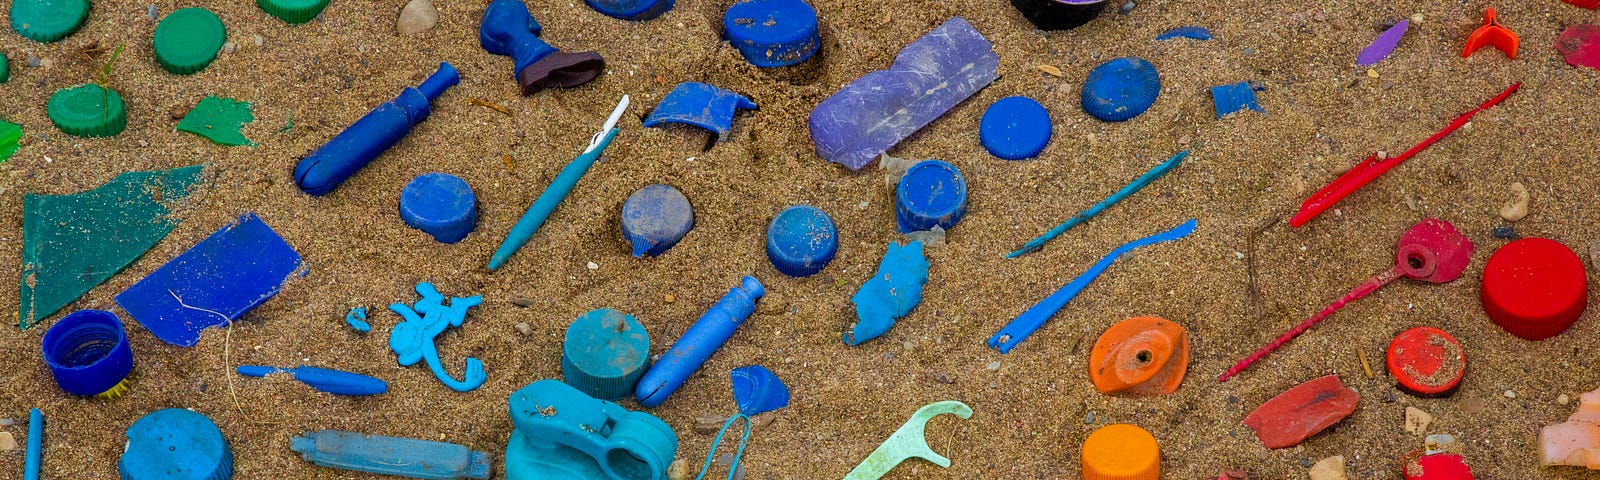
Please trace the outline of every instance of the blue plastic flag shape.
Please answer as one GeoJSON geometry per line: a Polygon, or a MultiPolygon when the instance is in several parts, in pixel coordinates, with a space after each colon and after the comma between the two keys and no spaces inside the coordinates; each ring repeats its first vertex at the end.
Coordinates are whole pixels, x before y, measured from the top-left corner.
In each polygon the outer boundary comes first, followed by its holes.
{"type": "Polygon", "coordinates": [[[467,358],[464,378],[460,380],[453,379],[444,368],[433,340],[447,328],[462,326],[468,309],[482,303],[482,296],[452,298],[449,306],[444,305],[445,297],[439,293],[430,282],[421,282],[414,288],[423,298],[411,306],[400,303],[391,304],[388,308],[404,318],[403,322],[395,326],[389,339],[390,348],[397,356],[398,363],[402,366],[411,366],[425,360],[438,379],[448,387],[459,392],[471,391],[482,385],[487,378],[482,362],[476,358],[467,358]]]}
{"type": "Polygon", "coordinates": [[[730,372],[733,395],[740,413],[751,416],[784,408],[790,403],[790,392],[786,385],[771,371],[760,364],[735,368],[730,372]]]}
{"type": "Polygon", "coordinates": [[[1217,118],[1220,119],[1231,113],[1247,109],[1265,113],[1265,111],[1259,104],[1252,85],[1248,82],[1241,82],[1234,84],[1217,86],[1211,88],[1217,118]]]}
{"type": "Polygon", "coordinates": [[[643,122],[644,127],[657,127],[665,123],[677,123],[689,125],[709,130],[716,134],[719,141],[724,140],[731,127],[734,114],[741,109],[756,109],[757,105],[749,99],[734,92],[704,83],[696,82],[684,82],[679,84],[657,105],[643,122]]]}
{"type": "Polygon", "coordinates": [[[923,245],[919,240],[906,245],[891,243],[873,278],[864,283],[851,300],[855,304],[858,321],[851,331],[844,333],[843,342],[850,346],[858,345],[884,334],[895,324],[895,320],[906,315],[920,303],[923,287],[928,279],[929,261],[924,257],[923,245]]]}

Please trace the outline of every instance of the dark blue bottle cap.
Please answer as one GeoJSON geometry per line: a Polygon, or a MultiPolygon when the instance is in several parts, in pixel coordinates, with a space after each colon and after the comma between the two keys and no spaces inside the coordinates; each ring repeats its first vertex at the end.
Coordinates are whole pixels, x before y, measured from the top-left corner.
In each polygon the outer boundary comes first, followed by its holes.
{"type": "Polygon", "coordinates": [[[51,326],[42,339],[43,357],[59,386],[65,391],[74,395],[113,398],[120,396],[127,387],[123,384],[133,368],[134,360],[123,326],[115,314],[101,310],[80,310],[67,315],[51,326]]]}
{"type": "Polygon", "coordinates": [[[899,230],[903,233],[928,230],[936,226],[948,230],[958,223],[964,215],[967,202],[967,189],[964,177],[956,167],[941,160],[926,160],[913,166],[901,177],[896,190],[896,218],[899,230]]]}
{"type": "Polygon", "coordinates": [[[676,188],[662,184],[653,184],[638,190],[627,199],[622,208],[621,227],[624,238],[632,244],[632,255],[638,257],[645,255],[660,255],[675,245],[693,227],[694,219],[692,208],[686,197],[676,188]]]}
{"type": "Polygon", "coordinates": [[[624,20],[643,21],[653,19],[668,11],[674,6],[675,0],[584,0],[590,7],[605,15],[624,20]]]}
{"type": "Polygon", "coordinates": [[[1145,112],[1157,99],[1161,87],[1159,74],[1154,66],[1147,60],[1136,57],[1122,57],[1105,62],[1091,71],[1085,81],[1082,92],[1082,104],[1085,111],[1096,118],[1106,121],[1116,122],[1129,120],[1145,112]]]}
{"type": "Polygon", "coordinates": [[[994,156],[1008,160],[1020,160],[1037,157],[1047,145],[1052,135],[1052,124],[1047,110],[1035,100],[1022,96],[1010,96],[997,101],[987,109],[980,122],[979,134],[982,145],[994,156]]]}
{"type": "Polygon", "coordinates": [[[800,63],[811,57],[819,48],[821,44],[818,28],[818,18],[815,9],[803,0],[748,0],[735,4],[725,12],[724,31],[731,44],[751,63],[759,67],[780,67],[800,63]]]}
{"type": "Polygon", "coordinates": [[[806,277],[821,271],[835,256],[838,245],[838,234],[835,224],[823,210],[808,205],[789,206],[774,217],[767,231],[766,249],[770,261],[779,272],[795,277],[806,277]]]}
{"type": "Polygon", "coordinates": [[[190,410],[173,408],[155,411],[136,421],[126,432],[128,443],[118,463],[118,469],[122,480],[228,480],[233,474],[233,453],[218,427],[205,415],[190,410]]]}
{"type": "Polygon", "coordinates": [[[562,366],[564,382],[594,398],[616,402],[631,392],[649,364],[649,337],[644,327],[632,316],[613,309],[605,308],[590,311],[577,318],[567,329],[563,345],[562,366]]]}
{"type": "Polygon", "coordinates": [[[405,186],[400,197],[400,215],[407,225],[432,235],[438,242],[455,243],[463,239],[475,229],[477,217],[476,198],[470,186],[463,180],[452,175],[434,172],[418,176],[405,186]]]}

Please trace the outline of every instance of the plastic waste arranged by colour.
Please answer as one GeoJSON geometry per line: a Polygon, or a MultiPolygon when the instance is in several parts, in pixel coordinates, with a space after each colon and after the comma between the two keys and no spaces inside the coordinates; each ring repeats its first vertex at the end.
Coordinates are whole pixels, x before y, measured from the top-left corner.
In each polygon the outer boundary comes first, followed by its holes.
{"type": "Polygon", "coordinates": [[[924,286],[928,279],[929,263],[924,254],[923,243],[914,241],[907,245],[888,243],[887,251],[874,276],[862,285],[852,299],[856,312],[857,322],[850,331],[845,332],[843,340],[846,345],[859,345],[884,334],[895,324],[895,320],[906,315],[920,303],[924,286]]]}

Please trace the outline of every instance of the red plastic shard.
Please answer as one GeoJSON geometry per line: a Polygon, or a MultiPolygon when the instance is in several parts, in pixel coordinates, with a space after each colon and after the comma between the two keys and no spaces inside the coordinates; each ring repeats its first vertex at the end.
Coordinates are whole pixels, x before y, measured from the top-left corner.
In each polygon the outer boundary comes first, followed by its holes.
{"type": "Polygon", "coordinates": [[[1275,449],[1295,446],[1307,438],[1333,425],[1353,413],[1356,408],[1360,398],[1355,391],[1344,387],[1338,376],[1334,374],[1317,378],[1298,385],[1270,399],[1255,410],[1244,420],[1244,424],[1252,428],[1261,442],[1268,448],[1275,449]]]}
{"type": "MultiPolygon", "coordinates": [[[[1561,35],[1555,45],[1557,50],[1562,54],[1569,65],[1587,67],[1600,70],[1600,27],[1587,24],[1577,24],[1568,27],[1561,35]]],[[[1600,0],[1595,0],[1595,3],[1600,4],[1600,0]]]]}
{"type": "Polygon", "coordinates": [[[1593,9],[1600,8],[1600,0],[1562,0],[1572,5],[1584,8],[1593,9]]]}
{"type": "Polygon", "coordinates": [[[1519,39],[1514,32],[1498,23],[1496,13],[1493,8],[1488,8],[1484,16],[1483,25],[1469,35],[1462,57],[1467,58],[1486,45],[1492,46],[1501,51],[1509,58],[1515,59],[1519,44],[1519,39]]]}
{"type": "Polygon", "coordinates": [[[1417,458],[1407,463],[1402,472],[1405,480],[1473,480],[1474,478],[1462,455],[1450,453],[1437,453],[1417,458]]]}

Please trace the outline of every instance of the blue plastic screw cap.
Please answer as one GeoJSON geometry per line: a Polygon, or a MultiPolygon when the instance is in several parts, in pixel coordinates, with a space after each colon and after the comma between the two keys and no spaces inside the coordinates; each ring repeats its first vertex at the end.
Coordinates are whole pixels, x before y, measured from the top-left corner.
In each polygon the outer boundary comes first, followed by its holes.
{"type": "Polygon", "coordinates": [[[611,17],[625,20],[638,21],[645,21],[653,19],[672,9],[676,0],[584,0],[594,10],[611,17]]]}
{"type": "Polygon", "coordinates": [[[42,344],[43,356],[58,385],[66,392],[82,396],[119,396],[125,387],[123,383],[131,372],[134,364],[133,355],[122,324],[114,313],[101,310],[80,310],[65,316],[52,326],[43,337],[42,344]]]}
{"type": "Polygon", "coordinates": [[[439,242],[452,244],[460,241],[475,229],[478,212],[476,198],[471,188],[464,180],[449,174],[435,172],[417,176],[405,186],[401,194],[399,206],[400,215],[406,224],[431,235],[439,242]]]}
{"type": "Polygon", "coordinates": [[[1024,96],[1010,96],[997,101],[986,110],[980,122],[979,135],[981,143],[992,155],[1007,160],[1022,160],[1038,156],[1048,144],[1052,135],[1052,123],[1047,110],[1035,100],[1024,96]]]}
{"type": "Polygon", "coordinates": [[[926,160],[911,167],[902,177],[896,189],[896,218],[899,231],[903,233],[930,230],[936,226],[949,230],[963,218],[967,204],[967,189],[964,177],[955,166],[941,160],[926,160]]]}
{"type": "Polygon", "coordinates": [[[172,408],[155,411],[135,422],[126,432],[128,443],[118,463],[118,469],[122,480],[228,480],[233,474],[233,453],[219,428],[205,415],[189,410],[172,408]]]}
{"type": "Polygon", "coordinates": [[[1121,57],[1103,63],[1090,72],[1084,84],[1081,97],[1083,107],[1086,112],[1102,121],[1117,122],[1129,120],[1145,112],[1156,100],[1159,95],[1161,86],[1159,74],[1154,66],[1147,60],[1136,57],[1121,57]]]}
{"type": "Polygon", "coordinates": [[[563,345],[562,370],[565,382],[592,397],[612,401],[620,399],[632,392],[638,380],[643,374],[649,362],[649,338],[645,329],[635,317],[613,309],[595,309],[577,318],[567,329],[563,345]]]}
{"type": "Polygon", "coordinates": [[[645,255],[655,256],[664,253],[679,242],[693,227],[694,219],[692,208],[687,198],[676,188],[662,184],[653,184],[636,191],[625,202],[622,208],[621,225],[623,236],[632,245],[632,256],[639,257],[645,255]]]}
{"type": "Polygon", "coordinates": [[[820,48],[821,40],[818,31],[818,17],[815,9],[803,0],[747,0],[735,4],[725,12],[724,25],[725,35],[746,60],[758,67],[779,67],[797,64],[809,59],[820,48]]]}
{"type": "Polygon", "coordinates": [[[807,205],[798,205],[785,208],[772,220],[767,231],[766,250],[770,261],[780,272],[793,277],[805,277],[818,273],[829,264],[836,254],[838,243],[838,234],[835,224],[825,212],[818,208],[807,205]]]}

